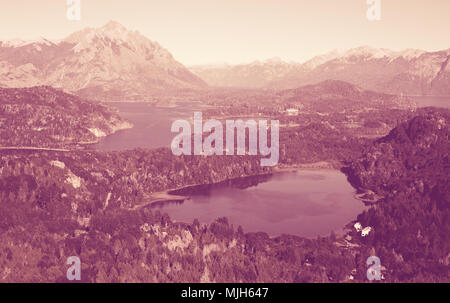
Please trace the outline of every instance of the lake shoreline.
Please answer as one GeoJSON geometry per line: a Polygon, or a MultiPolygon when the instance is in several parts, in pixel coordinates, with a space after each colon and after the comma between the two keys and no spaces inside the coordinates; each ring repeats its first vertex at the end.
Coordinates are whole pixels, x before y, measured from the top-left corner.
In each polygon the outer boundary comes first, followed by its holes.
{"type": "MultiPolygon", "coordinates": [[[[272,172],[245,176],[223,180],[219,182],[185,185],[176,188],[172,188],[153,193],[148,197],[148,201],[141,204],[137,205],[132,208],[134,210],[150,206],[157,203],[171,202],[175,201],[180,202],[190,199],[190,195],[178,195],[172,193],[201,186],[217,186],[229,182],[235,181],[240,179],[258,177],[267,177],[285,173],[293,173],[304,170],[325,171],[340,171],[341,166],[337,167],[337,163],[321,161],[321,162],[310,163],[290,165],[284,165],[280,167],[275,167],[272,172]]],[[[359,197],[357,199],[362,201],[359,197]]],[[[356,199],[356,192],[355,197],[356,199]]]]}
{"type": "Polygon", "coordinates": [[[167,213],[173,222],[182,223],[189,223],[196,219],[203,224],[210,224],[214,218],[226,217],[235,227],[239,225],[249,232],[264,232],[271,238],[286,234],[307,238],[323,235],[333,231],[337,234],[345,233],[346,226],[354,222],[359,214],[366,209],[360,199],[356,199],[355,190],[347,181],[346,176],[341,170],[333,168],[331,164],[305,164],[281,168],[268,173],[236,178],[214,183],[183,186],[151,194],[146,201],[133,209],[139,209],[146,207],[153,212],[167,213]]]}

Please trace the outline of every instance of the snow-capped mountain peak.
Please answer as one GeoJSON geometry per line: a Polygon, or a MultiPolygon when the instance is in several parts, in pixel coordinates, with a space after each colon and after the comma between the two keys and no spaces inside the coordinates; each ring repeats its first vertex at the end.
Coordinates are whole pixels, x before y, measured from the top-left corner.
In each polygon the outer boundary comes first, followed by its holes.
{"type": "Polygon", "coordinates": [[[16,48],[6,47],[4,43],[0,44],[0,85],[19,87],[41,84],[49,85],[86,96],[96,98],[121,100],[126,99],[141,99],[151,95],[155,92],[163,92],[169,88],[176,89],[189,89],[202,87],[206,84],[173,58],[169,51],[137,32],[129,30],[117,22],[112,21],[101,27],[95,28],[88,28],[75,32],[57,43],[43,38],[32,42],[28,45],[21,42],[8,43],[16,48]]]}
{"type": "Polygon", "coordinates": [[[402,51],[395,52],[395,55],[398,57],[402,57],[409,60],[410,59],[416,58],[420,56],[425,53],[426,53],[426,51],[418,49],[414,49],[410,48],[402,51]]]}
{"type": "Polygon", "coordinates": [[[152,42],[135,31],[129,31],[123,26],[116,22],[112,21],[99,28],[89,28],[73,33],[63,40],[66,42],[76,44],[75,50],[79,51],[83,49],[87,49],[94,47],[98,44],[109,47],[113,44],[120,45],[125,43],[129,43],[129,46],[139,44],[151,44],[152,42]]]}
{"type": "Polygon", "coordinates": [[[5,47],[15,47],[15,48],[33,44],[40,45],[44,45],[49,46],[54,45],[58,43],[57,41],[50,40],[43,37],[38,37],[40,38],[28,40],[18,39],[13,39],[7,40],[0,42],[0,46],[5,47]]]}
{"type": "Polygon", "coordinates": [[[0,46],[5,47],[18,47],[25,44],[26,42],[25,40],[19,39],[9,39],[11,40],[7,40],[0,42],[0,46]]]}
{"type": "Polygon", "coordinates": [[[116,32],[124,32],[128,31],[123,25],[116,21],[112,20],[111,20],[102,27],[100,28],[103,30],[111,31],[116,32]]]}
{"type": "Polygon", "coordinates": [[[340,58],[346,58],[355,57],[369,59],[381,59],[386,58],[392,60],[402,57],[408,60],[418,57],[426,51],[415,49],[408,49],[400,51],[394,51],[389,49],[383,48],[377,48],[369,46],[360,46],[362,47],[353,48],[341,53],[340,58]]]}
{"type": "Polygon", "coordinates": [[[345,50],[338,49],[315,57],[303,63],[294,63],[275,60],[257,61],[246,64],[219,66],[202,66],[192,67],[191,70],[211,85],[219,87],[265,87],[279,89],[295,88],[304,85],[313,84],[328,80],[341,80],[371,90],[393,93],[414,94],[435,94],[450,95],[449,75],[450,67],[449,50],[430,52],[417,49],[408,49],[399,51],[368,46],[362,46],[345,50]]]}
{"type": "Polygon", "coordinates": [[[383,48],[375,48],[368,46],[362,46],[364,47],[355,48],[348,51],[347,55],[353,55],[363,57],[367,57],[373,59],[378,59],[387,57],[389,58],[394,54],[391,50],[383,48]]]}

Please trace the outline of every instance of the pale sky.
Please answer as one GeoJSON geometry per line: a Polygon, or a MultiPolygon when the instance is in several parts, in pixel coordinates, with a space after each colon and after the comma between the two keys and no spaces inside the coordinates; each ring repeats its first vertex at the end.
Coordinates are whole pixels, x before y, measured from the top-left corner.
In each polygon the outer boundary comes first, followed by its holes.
{"type": "Polygon", "coordinates": [[[111,20],[117,21],[130,29],[137,30],[153,41],[157,41],[171,52],[177,60],[186,65],[220,62],[241,63],[276,57],[286,60],[302,62],[314,56],[336,49],[346,49],[363,45],[401,50],[408,48],[416,48],[433,51],[450,48],[450,0],[381,0],[381,21],[367,21],[366,11],[369,6],[365,0],[81,0],[81,21],[70,21],[66,19],[67,0],[0,0],[0,40],[18,38],[27,40],[36,38],[40,36],[52,39],[60,39],[77,30],[87,27],[99,27],[111,20]]]}

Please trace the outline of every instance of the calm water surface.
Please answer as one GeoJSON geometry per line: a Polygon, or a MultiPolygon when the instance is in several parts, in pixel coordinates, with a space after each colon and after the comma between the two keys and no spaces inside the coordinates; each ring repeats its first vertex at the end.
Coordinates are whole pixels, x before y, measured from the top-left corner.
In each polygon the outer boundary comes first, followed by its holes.
{"type": "Polygon", "coordinates": [[[187,194],[191,198],[183,202],[164,202],[152,207],[168,214],[175,221],[190,223],[196,218],[202,223],[210,223],[218,217],[227,217],[230,223],[236,228],[241,225],[245,232],[263,231],[272,236],[284,234],[292,234],[304,237],[326,236],[332,231],[339,233],[347,223],[355,219],[365,208],[362,202],[354,198],[354,190],[348,182],[345,175],[338,171],[330,170],[305,170],[294,173],[286,173],[276,174],[264,182],[258,183],[262,180],[252,180],[252,177],[242,179],[243,184],[239,184],[239,180],[231,185],[207,186],[194,187],[187,191],[173,192],[177,194],[187,194]]]}
{"type": "MultiPolygon", "coordinates": [[[[170,129],[173,121],[177,119],[192,119],[194,111],[200,111],[206,107],[194,102],[186,103],[180,103],[175,107],[157,107],[152,104],[143,102],[129,103],[118,102],[109,104],[119,109],[120,115],[132,122],[135,126],[131,129],[119,131],[111,135],[101,139],[99,143],[92,146],[93,148],[101,150],[123,150],[132,149],[140,147],[145,148],[150,148],[169,147],[172,140],[176,134],[171,133],[170,129]]],[[[416,101],[419,107],[433,106],[450,108],[450,97],[411,97],[416,101]]]]}
{"type": "MultiPolygon", "coordinates": [[[[237,228],[240,224],[246,232],[263,231],[272,236],[283,234],[292,234],[305,237],[327,236],[331,231],[339,232],[346,224],[355,219],[357,215],[363,211],[365,205],[353,197],[354,190],[347,181],[345,175],[338,171],[326,170],[306,170],[296,173],[284,173],[263,179],[254,177],[236,180],[227,185],[213,186],[202,186],[193,188],[181,193],[192,197],[183,203],[170,202],[153,206],[161,211],[168,213],[173,220],[189,223],[196,219],[203,223],[209,223],[220,217],[225,217],[237,228]]],[[[169,147],[174,134],[169,131],[173,121],[177,119],[192,119],[194,110],[202,110],[201,105],[195,103],[169,108],[158,107],[147,103],[112,103],[123,117],[133,122],[134,128],[120,131],[101,140],[94,148],[102,150],[125,150],[139,147],[148,148],[169,147]]]]}
{"type": "Polygon", "coordinates": [[[176,133],[171,133],[170,129],[173,121],[179,119],[184,119],[188,120],[193,118],[194,111],[201,111],[203,107],[197,103],[185,103],[176,107],[157,107],[152,104],[143,102],[129,103],[119,103],[109,103],[118,109],[121,116],[134,124],[133,128],[119,131],[102,139],[98,144],[92,145],[95,149],[111,151],[112,150],[125,150],[137,148],[150,148],[169,147],[172,140],[176,135],[176,133]]]}

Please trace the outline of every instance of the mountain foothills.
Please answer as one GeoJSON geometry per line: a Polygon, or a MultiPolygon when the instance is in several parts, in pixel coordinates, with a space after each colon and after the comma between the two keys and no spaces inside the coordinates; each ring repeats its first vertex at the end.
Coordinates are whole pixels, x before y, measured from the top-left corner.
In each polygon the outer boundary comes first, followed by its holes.
{"type": "Polygon", "coordinates": [[[65,147],[97,142],[99,138],[113,133],[119,130],[133,127],[130,123],[121,118],[113,109],[101,104],[84,100],[47,86],[27,88],[0,88],[0,147],[35,147],[46,148],[65,147]]]}
{"type": "MultiPolygon", "coordinates": [[[[362,194],[375,197],[374,205],[358,217],[358,222],[373,229],[365,237],[350,224],[345,234],[309,239],[285,235],[273,238],[264,233],[248,233],[229,224],[226,218],[221,218],[210,224],[172,222],[168,216],[145,206],[157,192],[189,185],[213,183],[238,177],[272,173],[271,169],[261,167],[255,157],[213,157],[173,156],[169,149],[140,150],[118,152],[82,151],[73,152],[35,151],[0,151],[0,209],[2,216],[0,223],[0,281],[66,281],[66,261],[69,256],[78,255],[82,261],[82,280],[88,282],[360,282],[366,282],[367,256],[375,255],[382,259],[382,280],[392,282],[449,282],[449,250],[448,143],[450,114],[448,110],[430,108],[412,113],[386,136],[378,139],[349,142],[341,132],[322,143],[299,145],[289,153],[308,148],[305,155],[315,154],[323,160],[331,158],[327,150],[340,149],[339,165],[362,194]]],[[[296,158],[283,151],[282,162],[305,163],[305,159],[296,158]]],[[[313,125],[308,132],[312,135],[299,141],[317,141],[314,132],[322,132],[321,128],[313,125]]]]}
{"type": "Polygon", "coordinates": [[[145,100],[155,94],[164,94],[167,89],[174,91],[181,90],[202,88],[206,85],[202,80],[193,74],[180,63],[175,60],[171,54],[157,43],[149,40],[136,31],[128,30],[117,22],[112,21],[100,28],[88,28],[74,33],[60,41],[54,42],[42,38],[36,41],[27,42],[21,41],[10,41],[0,42],[0,86],[7,87],[28,87],[42,85],[47,85],[93,99],[126,101],[131,100],[145,100]]]}
{"type": "Polygon", "coordinates": [[[190,69],[212,86],[225,87],[269,88],[274,89],[290,89],[305,85],[318,83],[327,80],[339,80],[348,82],[367,89],[388,93],[411,95],[450,95],[450,67],[448,63],[450,56],[450,49],[434,52],[427,52],[419,50],[410,49],[403,51],[393,51],[386,49],[365,46],[345,51],[334,51],[311,59],[302,64],[284,62],[280,60],[270,60],[262,62],[256,62],[234,66],[224,65],[195,66],[190,69]]]}
{"type": "Polygon", "coordinates": [[[334,117],[341,116],[339,119],[349,122],[362,117],[362,113],[371,113],[377,115],[380,111],[391,110],[414,110],[418,106],[411,98],[367,90],[346,82],[337,80],[326,80],[319,83],[286,90],[266,91],[255,89],[220,89],[206,94],[199,98],[212,106],[204,113],[215,116],[256,116],[267,115],[279,118],[283,120],[289,119],[296,123],[302,124],[314,117],[323,120],[329,124],[334,117]],[[295,110],[294,117],[286,117],[286,113],[290,110],[295,110]],[[328,119],[322,116],[327,115],[328,119]]]}

